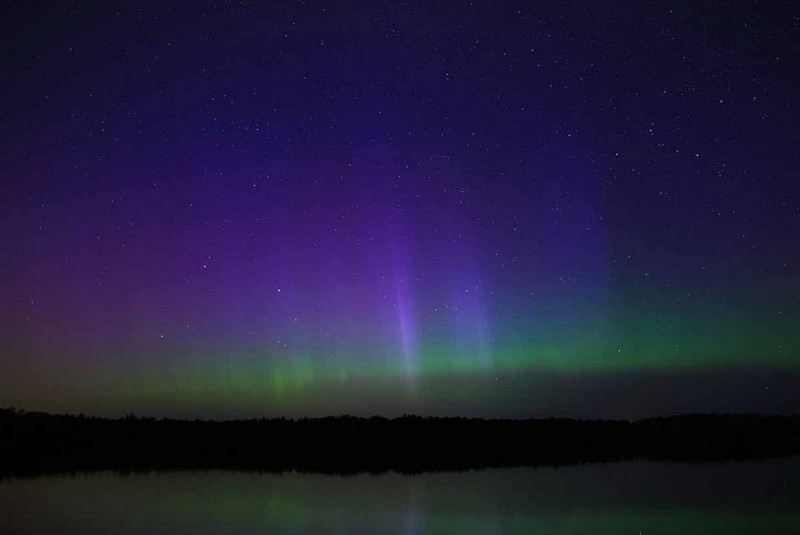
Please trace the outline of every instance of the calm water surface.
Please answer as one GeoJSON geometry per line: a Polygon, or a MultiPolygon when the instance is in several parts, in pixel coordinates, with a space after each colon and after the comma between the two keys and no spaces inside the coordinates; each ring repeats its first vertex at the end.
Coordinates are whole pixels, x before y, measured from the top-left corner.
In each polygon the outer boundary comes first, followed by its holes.
{"type": "Polygon", "coordinates": [[[264,474],[216,471],[136,474],[127,476],[104,473],[0,481],[0,532],[7,534],[233,534],[330,534],[339,533],[414,534],[439,533],[478,534],[512,533],[527,534],[765,534],[800,534],[800,458],[754,462],[702,464],[632,462],[561,467],[505,469],[407,476],[396,474],[344,476],[309,474],[264,474]]]}

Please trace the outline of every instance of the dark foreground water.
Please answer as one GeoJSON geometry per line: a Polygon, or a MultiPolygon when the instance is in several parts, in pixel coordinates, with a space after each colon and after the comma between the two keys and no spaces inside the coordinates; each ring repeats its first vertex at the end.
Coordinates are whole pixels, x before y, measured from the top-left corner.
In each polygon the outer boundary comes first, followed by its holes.
{"type": "Polygon", "coordinates": [[[341,476],[310,474],[265,474],[217,471],[134,474],[126,476],[104,473],[0,481],[0,532],[7,534],[217,534],[374,533],[379,534],[470,533],[569,534],[800,534],[800,457],[765,461],[705,464],[637,462],[423,474],[414,476],[396,474],[341,476]]]}

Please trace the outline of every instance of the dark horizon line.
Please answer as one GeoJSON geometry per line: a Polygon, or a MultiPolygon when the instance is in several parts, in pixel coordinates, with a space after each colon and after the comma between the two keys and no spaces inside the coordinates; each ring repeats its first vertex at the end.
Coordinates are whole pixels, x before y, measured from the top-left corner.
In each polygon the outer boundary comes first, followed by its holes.
{"type": "Polygon", "coordinates": [[[0,476],[105,470],[124,472],[185,469],[231,469],[274,472],[293,471],[344,473],[393,471],[408,473],[500,467],[540,466],[641,459],[656,460],[705,461],[759,459],[800,454],[800,416],[764,416],[753,414],[696,414],[638,420],[579,420],[564,418],[513,420],[406,416],[393,419],[340,416],[312,419],[260,419],[225,421],[152,419],[129,416],[116,419],[57,415],[0,408],[0,476]]]}
{"type": "Polygon", "coordinates": [[[29,410],[12,406],[0,407],[0,413],[15,413],[23,415],[73,418],[109,421],[132,420],[163,422],[211,423],[264,422],[299,422],[338,419],[395,421],[409,419],[477,421],[486,422],[529,422],[552,421],[589,422],[614,422],[635,424],[649,421],[693,417],[745,417],[768,418],[800,418],[800,412],[784,413],[777,412],[767,413],[752,411],[714,412],[686,412],[667,415],[632,418],[619,418],[556,416],[496,417],[446,415],[426,415],[408,412],[398,416],[386,416],[379,414],[360,416],[347,413],[331,414],[320,416],[254,416],[234,418],[150,416],[137,414],[133,411],[121,416],[101,416],[89,414],[65,412],[61,413],[37,410],[29,410]]]}

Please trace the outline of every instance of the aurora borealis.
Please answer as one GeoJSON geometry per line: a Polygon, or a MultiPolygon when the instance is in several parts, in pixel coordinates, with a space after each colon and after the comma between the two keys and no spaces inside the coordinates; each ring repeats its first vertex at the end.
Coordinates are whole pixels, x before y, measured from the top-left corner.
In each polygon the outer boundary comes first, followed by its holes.
{"type": "Polygon", "coordinates": [[[741,3],[567,6],[563,3],[351,3],[293,2],[111,6],[79,2],[45,6],[22,3],[1,8],[0,207],[0,405],[58,412],[196,417],[315,416],[334,414],[627,417],[706,411],[797,412],[800,400],[800,227],[797,6],[741,3]]]}

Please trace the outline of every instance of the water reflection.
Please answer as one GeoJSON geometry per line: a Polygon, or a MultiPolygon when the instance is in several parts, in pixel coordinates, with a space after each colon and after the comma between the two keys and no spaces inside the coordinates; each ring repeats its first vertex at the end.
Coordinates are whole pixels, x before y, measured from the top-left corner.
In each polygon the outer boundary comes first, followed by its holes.
{"type": "Polygon", "coordinates": [[[125,476],[109,473],[0,481],[0,531],[6,534],[107,533],[138,534],[211,533],[418,534],[441,533],[493,534],[498,533],[586,534],[747,533],[800,533],[800,458],[741,463],[693,464],[636,462],[549,468],[521,468],[408,476],[397,474],[338,476],[311,474],[261,474],[241,472],[150,473],[125,476]]]}

